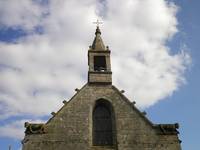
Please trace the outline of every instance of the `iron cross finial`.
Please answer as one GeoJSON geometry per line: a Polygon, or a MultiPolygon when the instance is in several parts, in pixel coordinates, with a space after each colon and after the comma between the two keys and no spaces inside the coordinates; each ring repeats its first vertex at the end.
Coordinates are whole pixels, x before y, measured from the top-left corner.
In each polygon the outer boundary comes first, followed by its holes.
{"type": "Polygon", "coordinates": [[[97,18],[97,21],[96,22],[92,22],[97,25],[98,28],[100,24],[103,24],[103,22],[100,22],[97,18]]]}

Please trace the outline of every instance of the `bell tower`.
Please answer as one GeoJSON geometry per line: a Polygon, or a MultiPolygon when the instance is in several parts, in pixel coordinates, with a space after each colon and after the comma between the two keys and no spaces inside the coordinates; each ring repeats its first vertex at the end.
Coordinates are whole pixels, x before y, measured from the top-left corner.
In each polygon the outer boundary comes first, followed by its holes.
{"type": "Polygon", "coordinates": [[[94,83],[105,84],[112,84],[112,75],[111,68],[110,55],[110,51],[108,45],[106,48],[101,37],[101,32],[98,25],[97,26],[95,36],[92,46],[89,47],[88,54],[88,63],[89,67],[88,76],[88,83],[90,84],[94,83]]]}

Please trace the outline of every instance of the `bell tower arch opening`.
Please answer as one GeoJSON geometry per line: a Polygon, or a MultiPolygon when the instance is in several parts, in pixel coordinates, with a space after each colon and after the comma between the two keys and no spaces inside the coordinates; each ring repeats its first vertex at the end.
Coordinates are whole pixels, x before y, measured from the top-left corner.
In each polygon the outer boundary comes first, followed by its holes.
{"type": "Polygon", "coordinates": [[[106,65],[106,60],[105,56],[94,56],[94,71],[106,71],[107,70],[106,65]]]}

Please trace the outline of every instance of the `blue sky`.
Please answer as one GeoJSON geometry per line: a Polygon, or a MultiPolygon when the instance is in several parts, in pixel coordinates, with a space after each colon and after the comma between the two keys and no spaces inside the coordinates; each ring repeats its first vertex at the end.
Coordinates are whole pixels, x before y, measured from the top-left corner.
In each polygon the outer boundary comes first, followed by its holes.
{"type": "MultiPolygon", "coordinates": [[[[0,132],[0,149],[8,149],[8,145],[12,145],[13,150],[19,150],[21,145],[21,137],[23,134],[23,123],[27,120],[35,122],[45,121],[49,116],[50,112],[58,110],[61,106],[62,99],[69,98],[74,94],[73,88],[80,87],[86,82],[87,76],[87,49],[93,40],[95,27],[92,23],[97,17],[104,21],[102,28],[102,35],[106,44],[108,43],[112,51],[112,61],[114,84],[125,90],[129,98],[136,100],[139,108],[146,111],[149,119],[155,123],[174,123],[178,122],[180,125],[180,139],[183,150],[192,150],[200,147],[199,140],[200,112],[199,108],[200,104],[199,99],[200,54],[198,47],[200,31],[200,21],[198,18],[200,2],[196,0],[171,0],[175,6],[169,5],[161,0],[157,0],[157,2],[138,2],[138,4],[129,4],[130,8],[117,2],[113,8],[113,0],[109,3],[105,1],[86,1],[80,4],[77,0],[64,4],[62,9],[58,11],[58,7],[62,6],[59,2],[36,0],[27,2],[23,1],[21,5],[16,4],[15,1],[10,0],[6,2],[0,2],[0,56],[0,85],[0,132]],[[157,13],[155,10],[160,10],[163,14],[155,20],[148,19],[144,20],[140,18],[149,18],[157,13]],[[70,6],[77,6],[77,11],[71,12],[66,10],[70,6]],[[154,66],[156,70],[151,70],[151,65],[145,65],[146,62],[150,64],[163,64],[160,66],[154,66]],[[120,79],[132,77],[137,79],[126,82],[120,79]],[[155,55],[165,58],[166,62],[161,59],[155,59],[155,55]],[[146,78],[154,82],[141,82],[146,78]],[[134,18],[132,23],[127,14],[134,18]],[[130,39],[134,39],[134,42],[127,44],[130,39]],[[159,78],[153,78],[155,74],[159,74],[159,78]],[[151,75],[143,77],[144,72],[151,75]],[[12,85],[12,89],[8,89],[7,85],[12,85]],[[33,106],[37,105],[39,107],[30,107],[29,103],[33,106]],[[143,16],[138,18],[137,14],[143,16]],[[141,8],[146,8],[143,12],[141,8]],[[25,16],[24,11],[28,11],[25,16]],[[147,91],[149,86],[151,90],[147,91]],[[155,9],[151,9],[149,5],[155,9]],[[85,14],[81,14],[84,10],[85,14]],[[123,29],[121,26],[123,21],[123,29]],[[9,18],[7,14],[11,15],[9,18]]],[[[123,2],[128,4],[128,0],[123,2]]]]}
{"type": "Polygon", "coordinates": [[[180,134],[179,136],[182,141],[182,146],[183,150],[190,150],[188,149],[194,150],[200,148],[199,140],[199,136],[200,130],[198,129],[200,125],[200,116],[199,118],[200,111],[199,107],[200,107],[199,95],[200,84],[199,80],[200,72],[200,63],[199,59],[200,57],[199,45],[200,23],[199,17],[198,15],[200,11],[200,1],[194,0],[191,1],[187,0],[178,1],[178,0],[174,2],[181,8],[177,16],[179,21],[179,27],[181,32],[175,36],[173,40],[168,44],[176,49],[180,46],[180,43],[185,43],[192,58],[192,64],[189,69],[186,73],[187,84],[183,86],[176,92],[171,96],[167,98],[163,101],[147,109],[148,114],[149,118],[155,122],[179,122],[180,126],[180,134]]]}

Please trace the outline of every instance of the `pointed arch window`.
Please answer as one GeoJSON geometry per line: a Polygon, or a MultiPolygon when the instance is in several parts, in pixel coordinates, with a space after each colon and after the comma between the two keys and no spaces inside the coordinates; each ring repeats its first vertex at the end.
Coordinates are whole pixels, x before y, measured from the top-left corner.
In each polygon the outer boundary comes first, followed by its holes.
{"type": "Polygon", "coordinates": [[[96,146],[112,146],[113,144],[113,129],[112,116],[111,107],[110,103],[107,102],[103,100],[97,102],[95,107],[93,111],[93,145],[96,146]]]}

